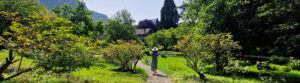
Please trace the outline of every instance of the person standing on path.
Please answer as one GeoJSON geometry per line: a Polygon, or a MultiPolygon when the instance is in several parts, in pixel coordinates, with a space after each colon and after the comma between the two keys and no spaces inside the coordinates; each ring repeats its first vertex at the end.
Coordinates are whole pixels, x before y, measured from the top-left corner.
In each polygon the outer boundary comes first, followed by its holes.
{"type": "Polygon", "coordinates": [[[151,69],[153,73],[154,76],[157,72],[156,73],[157,68],[157,64],[158,60],[157,61],[158,53],[158,48],[154,47],[153,49],[152,47],[152,55],[151,53],[152,58],[151,65],[151,69]]]}

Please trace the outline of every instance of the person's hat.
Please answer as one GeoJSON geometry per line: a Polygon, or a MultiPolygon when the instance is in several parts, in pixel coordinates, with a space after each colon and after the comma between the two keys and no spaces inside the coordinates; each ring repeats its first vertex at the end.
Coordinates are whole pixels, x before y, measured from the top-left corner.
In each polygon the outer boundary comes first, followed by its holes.
{"type": "Polygon", "coordinates": [[[154,47],[153,49],[152,47],[152,51],[158,51],[158,48],[154,47]]]}

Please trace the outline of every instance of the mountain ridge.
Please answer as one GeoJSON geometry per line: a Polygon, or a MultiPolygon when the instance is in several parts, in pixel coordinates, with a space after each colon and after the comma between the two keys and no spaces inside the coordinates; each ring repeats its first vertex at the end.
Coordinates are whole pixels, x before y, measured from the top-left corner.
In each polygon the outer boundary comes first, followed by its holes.
{"type": "MultiPolygon", "coordinates": [[[[77,6],[77,0],[34,0],[37,2],[45,6],[49,9],[51,10],[53,8],[57,6],[62,7],[60,6],[64,6],[64,4],[69,4],[67,5],[71,4],[73,8],[74,7],[75,7],[76,4],[77,6]]],[[[108,16],[104,14],[97,12],[93,11],[95,12],[90,16],[94,19],[92,20],[95,21],[99,20],[104,19],[104,22],[107,22],[108,16]]],[[[87,8],[89,10],[86,6],[85,8],[87,8]]]]}

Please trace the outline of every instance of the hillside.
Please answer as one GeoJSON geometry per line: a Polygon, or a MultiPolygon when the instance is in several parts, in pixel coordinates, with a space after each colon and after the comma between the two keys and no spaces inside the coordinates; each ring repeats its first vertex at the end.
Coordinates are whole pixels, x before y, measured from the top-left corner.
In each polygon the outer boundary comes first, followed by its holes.
{"type": "MultiPolygon", "coordinates": [[[[53,8],[57,6],[64,6],[64,4],[70,4],[74,7],[76,4],[77,6],[77,0],[35,0],[45,6],[49,9],[51,10],[53,8]]],[[[107,16],[101,13],[95,12],[91,15],[94,21],[104,19],[105,23],[108,18],[107,16]]]]}

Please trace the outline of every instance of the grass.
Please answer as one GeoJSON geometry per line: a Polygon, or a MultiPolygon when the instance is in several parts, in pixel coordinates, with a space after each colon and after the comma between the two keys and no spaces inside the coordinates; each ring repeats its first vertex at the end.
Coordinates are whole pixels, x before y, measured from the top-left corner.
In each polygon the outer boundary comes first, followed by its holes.
{"type": "MultiPolygon", "coordinates": [[[[179,83],[195,83],[199,82],[199,80],[194,78],[198,76],[197,73],[187,66],[186,65],[186,61],[183,57],[177,56],[172,56],[172,55],[165,58],[161,57],[158,58],[158,69],[170,76],[174,82],[179,83]]],[[[286,81],[284,82],[291,83],[300,83],[300,79],[299,81],[300,75],[300,71],[296,70],[292,70],[289,72],[285,73],[279,72],[285,70],[286,66],[285,65],[281,65],[271,64],[276,70],[271,72],[263,71],[263,73],[270,73],[274,74],[277,78],[273,78],[273,81],[276,81],[285,78],[286,81]]],[[[227,76],[215,75],[205,74],[208,80],[208,81],[212,82],[227,83],[232,83],[233,81],[233,77],[231,76],[227,76]]],[[[260,79],[256,76],[255,77],[247,76],[243,76],[241,77],[236,77],[235,80],[236,78],[235,82],[242,83],[261,83],[260,79]]],[[[246,70],[251,73],[258,73],[259,71],[256,67],[256,65],[248,66],[246,70]]],[[[142,59],[142,62],[147,65],[150,65],[151,57],[149,56],[147,56],[142,59]],[[148,63],[145,62],[145,60],[148,60],[148,63]]],[[[268,81],[263,81],[266,82],[268,81]]]]}
{"type": "Polygon", "coordinates": [[[160,51],[159,54],[160,55],[173,56],[178,56],[183,54],[181,52],[167,51],[160,51]]]}
{"type": "Polygon", "coordinates": [[[136,74],[133,74],[129,72],[116,72],[112,70],[117,69],[117,67],[110,65],[106,65],[106,67],[104,68],[96,67],[92,67],[89,69],[85,68],[77,70],[79,71],[73,72],[72,71],[72,75],[76,78],[80,80],[87,80],[89,82],[94,82],[92,83],[99,82],[118,83],[144,83],[147,79],[147,75],[146,71],[143,70],[139,68],[137,68],[136,74]]]}
{"type": "MultiPolygon", "coordinates": [[[[172,57],[163,58],[159,57],[158,60],[158,69],[170,76],[172,80],[176,83],[194,83],[201,82],[193,77],[198,76],[196,72],[195,72],[187,66],[186,65],[186,61],[183,57],[179,57],[171,56],[172,57]]],[[[212,75],[206,74],[207,79],[212,82],[230,83],[234,82],[232,80],[233,77],[222,76],[212,75]]],[[[235,81],[235,82],[246,83],[260,83],[260,81],[259,79],[251,78],[247,78],[237,77],[235,81]]],[[[151,61],[151,57],[147,56],[142,59],[143,64],[144,62],[145,64],[145,60],[151,61]]],[[[145,65],[150,65],[150,62],[147,64],[145,65]]]]}
{"type": "Polygon", "coordinates": [[[105,82],[112,83],[142,83],[146,82],[147,78],[147,74],[146,71],[142,70],[143,69],[138,68],[136,73],[124,72],[122,72],[112,71],[118,67],[108,64],[104,64],[106,65],[105,67],[93,66],[89,68],[82,68],[72,72],[68,73],[60,74],[56,74],[49,72],[44,71],[41,69],[23,74],[22,75],[7,81],[4,82],[9,83],[17,83],[22,82],[20,83],[27,82],[33,82],[52,83],[70,82],[73,83],[82,83],[86,82],[97,83],[101,83],[105,82]]]}
{"type": "MultiPolygon", "coordinates": [[[[25,57],[23,57],[23,59],[22,63],[21,68],[29,68],[34,66],[33,62],[34,61],[25,57]]],[[[5,62],[5,58],[9,57],[8,56],[9,51],[7,50],[0,50],[0,62],[1,64],[0,65],[5,63],[2,62],[5,62]]],[[[19,62],[17,62],[11,65],[10,66],[9,68],[16,68],[14,69],[18,68],[19,64],[19,62]]],[[[22,56],[18,56],[16,53],[12,54],[16,57],[15,58],[14,60],[18,60],[19,59],[20,61],[21,57],[22,56]]]]}
{"type": "MultiPolygon", "coordinates": [[[[34,66],[33,60],[29,59],[25,57],[23,57],[23,60],[21,66],[21,70],[24,69],[35,67],[34,66]]],[[[9,51],[7,50],[0,50],[0,65],[5,64],[5,58],[9,57],[8,56],[9,51]]],[[[19,64],[19,62],[15,62],[17,63],[14,63],[7,68],[10,70],[14,70],[14,71],[18,70],[19,64]]],[[[15,60],[19,60],[22,58],[15,53],[13,54],[15,57],[14,61],[15,60]]],[[[8,77],[12,75],[12,73],[15,73],[13,72],[7,72],[9,73],[5,73],[4,76],[4,77],[8,77]]]]}
{"type": "MultiPolygon", "coordinates": [[[[34,82],[49,83],[63,83],[67,82],[76,83],[88,82],[95,83],[93,82],[100,83],[104,82],[115,83],[142,83],[146,82],[147,78],[147,72],[141,69],[142,68],[137,68],[136,73],[114,71],[114,69],[116,69],[119,67],[105,63],[99,58],[99,61],[95,62],[95,65],[89,68],[81,68],[76,70],[69,73],[59,74],[55,74],[48,71],[46,71],[40,68],[30,72],[25,73],[12,79],[2,82],[5,83],[30,83],[34,82]]],[[[25,58],[23,58],[22,68],[25,68],[34,66],[33,64],[33,60],[25,58]]],[[[0,61],[3,62],[8,55],[8,51],[4,50],[0,50],[0,61]]],[[[18,67],[18,63],[16,63],[12,65],[11,64],[10,68],[14,68],[18,67]]],[[[11,73],[7,73],[4,75],[9,76],[10,74],[11,73]]],[[[18,55],[16,58],[20,58],[18,55]]]]}

